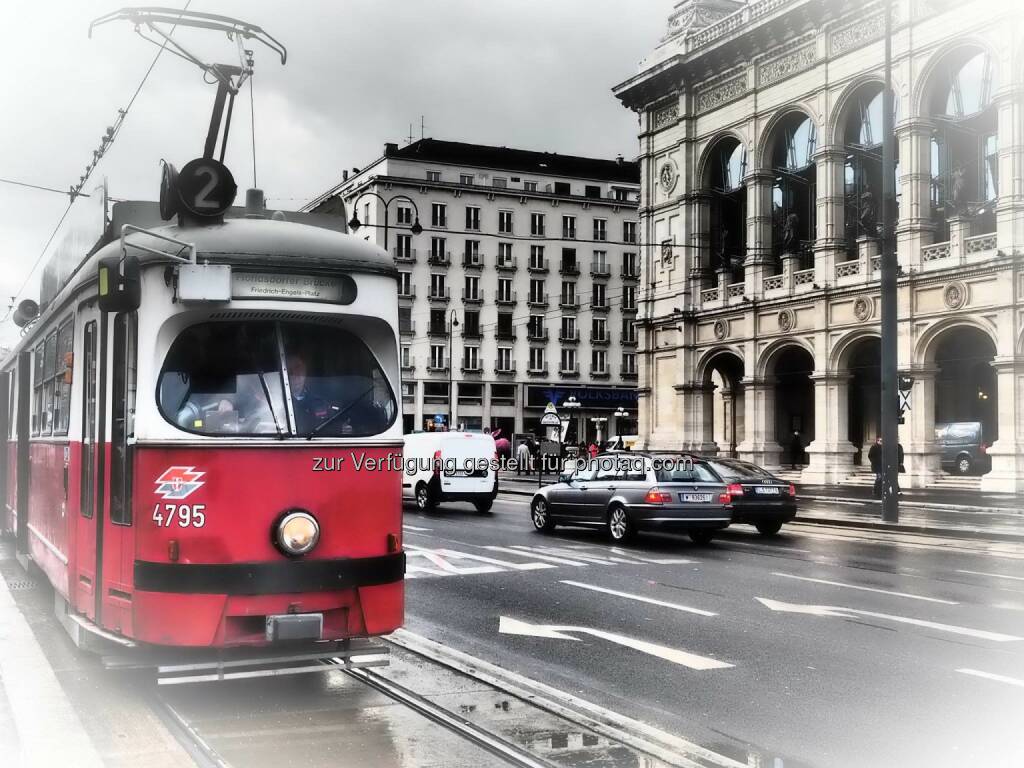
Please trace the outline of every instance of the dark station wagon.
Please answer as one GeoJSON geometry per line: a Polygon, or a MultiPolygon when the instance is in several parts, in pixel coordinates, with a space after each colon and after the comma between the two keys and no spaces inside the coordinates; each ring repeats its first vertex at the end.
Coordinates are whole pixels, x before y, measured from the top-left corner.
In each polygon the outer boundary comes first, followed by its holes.
{"type": "Polygon", "coordinates": [[[781,529],[782,525],[795,517],[797,509],[796,490],[793,484],[776,477],[764,469],[754,464],[736,459],[722,458],[706,458],[707,465],[726,483],[726,492],[730,495],[733,523],[750,523],[763,535],[774,535],[781,529]]]}

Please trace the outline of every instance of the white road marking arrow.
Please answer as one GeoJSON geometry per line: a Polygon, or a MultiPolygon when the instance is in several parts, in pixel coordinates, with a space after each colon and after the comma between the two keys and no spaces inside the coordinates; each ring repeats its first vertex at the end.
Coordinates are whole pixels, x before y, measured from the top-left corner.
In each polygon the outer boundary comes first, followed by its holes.
{"type": "Polygon", "coordinates": [[[734,665],[714,659],[693,654],[680,649],[672,648],[601,630],[583,627],[550,625],[537,625],[508,617],[501,616],[499,620],[499,632],[505,634],[577,641],[580,639],[565,633],[587,634],[614,643],[696,670],[705,670],[730,668],[734,665]]]}
{"type": "Polygon", "coordinates": [[[796,613],[829,617],[852,618],[864,616],[913,625],[960,635],[1000,642],[1020,641],[1020,637],[999,633],[905,617],[844,607],[820,605],[796,604],[757,597],[756,600],[773,611],[796,613]]]}

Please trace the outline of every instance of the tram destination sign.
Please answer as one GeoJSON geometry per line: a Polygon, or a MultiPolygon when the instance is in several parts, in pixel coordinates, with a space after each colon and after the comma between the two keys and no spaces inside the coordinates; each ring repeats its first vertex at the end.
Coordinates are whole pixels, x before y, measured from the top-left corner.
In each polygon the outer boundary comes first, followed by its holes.
{"type": "Polygon", "coordinates": [[[347,276],[324,276],[278,273],[241,272],[234,269],[232,273],[232,298],[243,300],[281,300],[349,304],[355,299],[356,288],[353,280],[347,276]]]}

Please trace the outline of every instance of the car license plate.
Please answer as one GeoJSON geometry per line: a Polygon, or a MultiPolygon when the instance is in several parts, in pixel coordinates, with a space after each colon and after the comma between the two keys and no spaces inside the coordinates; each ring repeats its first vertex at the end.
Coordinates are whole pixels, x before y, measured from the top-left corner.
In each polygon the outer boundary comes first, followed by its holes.
{"type": "Polygon", "coordinates": [[[780,495],[781,491],[779,487],[767,486],[769,487],[755,487],[755,493],[762,495],[780,495]]]}
{"type": "Polygon", "coordinates": [[[681,493],[680,496],[681,501],[685,503],[706,503],[711,501],[712,494],[708,493],[681,493]]]}

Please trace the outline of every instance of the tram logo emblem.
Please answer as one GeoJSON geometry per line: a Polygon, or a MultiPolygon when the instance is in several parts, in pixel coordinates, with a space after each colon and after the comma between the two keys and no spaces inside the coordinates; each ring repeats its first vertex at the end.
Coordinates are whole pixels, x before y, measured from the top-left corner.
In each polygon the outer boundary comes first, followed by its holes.
{"type": "Polygon", "coordinates": [[[157,478],[155,482],[157,486],[155,493],[169,500],[181,500],[186,498],[206,483],[201,479],[206,472],[195,471],[194,466],[172,466],[165,470],[161,476],[157,478]]]}

